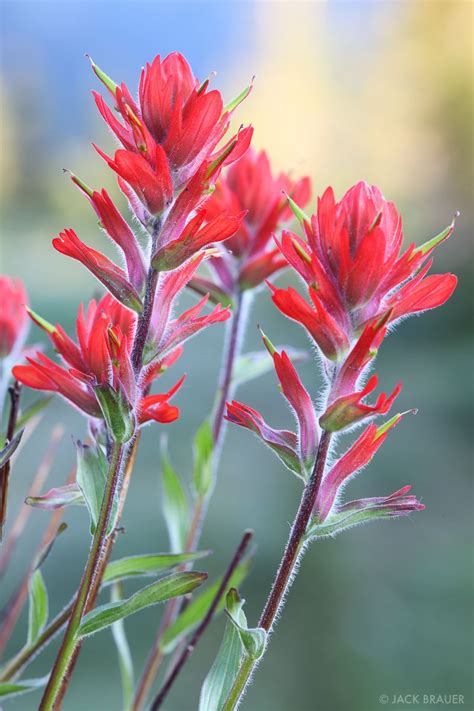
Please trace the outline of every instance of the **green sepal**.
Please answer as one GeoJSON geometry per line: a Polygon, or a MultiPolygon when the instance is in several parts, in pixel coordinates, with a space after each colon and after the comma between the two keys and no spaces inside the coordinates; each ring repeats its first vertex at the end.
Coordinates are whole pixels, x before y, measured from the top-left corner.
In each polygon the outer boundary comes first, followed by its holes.
{"type": "Polygon", "coordinates": [[[135,420],[129,404],[126,400],[121,392],[108,385],[95,386],[94,390],[108,429],[116,443],[127,443],[132,437],[135,431],[135,420]]]}

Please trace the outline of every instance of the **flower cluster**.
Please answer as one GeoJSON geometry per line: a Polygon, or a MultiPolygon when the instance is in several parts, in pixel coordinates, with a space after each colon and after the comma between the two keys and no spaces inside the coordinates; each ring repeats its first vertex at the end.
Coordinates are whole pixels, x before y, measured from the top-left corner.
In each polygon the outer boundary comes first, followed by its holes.
{"type": "Polygon", "coordinates": [[[218,91],[208,89],[209,82],[199,83],[183,56],[174,52],[162,60],[159,56],[142,71],[137,103],[124,84],[117,85],[92,62],[92,68],[112,96],[114,113],[102,96],[94,92],[95,101],[102,116],[122,146],[111,159],[96,146],[98,152],[118,175],[118,183],[147,239],[145,247],[113,202],[106,190],[95,191],[73,173],[72,181],[87,198],[98,217],[100,226],[120,251],[123,267],[83,243],[72,229],[66,229],[52,241],[56,250],[81,262],[110,292],[98,302],[92,300],[85,310],[80,307],[77,319],[77,342],[73,341],[59,325],[53,326],[30,311],[33,320],[46,331],[63,363],[59,364],[40,352],[28,359],[28,364],[15,366],[14,375],[19,381],[33,388],[60,393],[88,416],[110,421],[114,411],[130,419],[129,435],[137,426],[149,421],[170,422],[178,417],[180,411],[168,402],[181,384],[183,379],[166,394],[149,395],[153,380],[179,357],[183,342],[208,325],[225,321],[230,311],[218,304],[208,313],[202,313],[208,298],[206,293],[197,304],[178,316],[174,313],[177,299],[205,257],[207,246],[223,241],[237,232],[244,214],[240,207],[236,212],[208,210],[207,205],[213,185],[223,167],[238,159],[247,150],[252,134],[252,128],[242,129],[223,146],[217,147],[228,129],[232,112],[250,91],[250,86],[226,108],[218,91]],[[138,345],[140,320],[144,331],[142,341],[138,345]]]}
{"type": "MultiPolygon", "coordinates": [[[[453,225],[422,246],[410,245],[406,251],[401,251],[403,236],[401,219],[394,204],[385,200],[378,188],[360,182],[349,190],[338,204],[330,187],[318,201],[317,213],[310,218],[291,200],[292,205],[303,226],[306,239],[290,231],[284,231],[277,244],[281,254],[300,277],[309,297],[309,302],[293,287],[283,289],[270,285],[273,302],[284,315],[302,325],[319,351],[327,384],[326,402],[322,412],[317,409],[285,352],[278,353],[264,335],[264,341],[273,358],[276,372],[283,394],[294,412],[298,427],[296,432],[276,430],[267,425],[259,413],[238,402],[229,403],[227,416],[229,420],[254,432],[273,449],[289,469],[306,481],[311,477],[322,430],[329,434],[349,428],[389,411],[401,388],[400,383],[389,396],[382,392],[372,405],[364,400],[377,388],[377,376],[373,375],[366,383],[366,376],[389,327],[405,316],[440,306],[450,297],[456,286],[456,277],[451,274],[427,276],[433,250],[451,234],[453,225]]],[[[323,477],[315,503],[315,517],[321,522],[338,512],[336,505],[339,494],[347,480],[368,463],[404,414],[398,414],[380,427],[371,422],[350,448],[323,477]]],[[[398,515],[422,507],[414,498],[405,496],[407,489],[390,496],[380,510],[388,515],[398,515]]]]}
{"type": "Polygon", "coordinates": [[[207,205],[208,214],[211,219],[216,219],[223,214],[243,214],[239,228],[207,263],[212,279],[201,277],[194,278],[192,284],[198,291],[210,291],[218,300],[231,299],[237,290],[252,289],[276,272],[287,266],[287,261],[273,241],[273,233],[293,216],[286,195],[305,207],[310,197],[311,185],[308,177],[295,181],[284,173],[273,176],[269,159],[265,151],[257,152],[250,148],[240,160],[228,168],[217,184],[214,192],[207,205]]]}

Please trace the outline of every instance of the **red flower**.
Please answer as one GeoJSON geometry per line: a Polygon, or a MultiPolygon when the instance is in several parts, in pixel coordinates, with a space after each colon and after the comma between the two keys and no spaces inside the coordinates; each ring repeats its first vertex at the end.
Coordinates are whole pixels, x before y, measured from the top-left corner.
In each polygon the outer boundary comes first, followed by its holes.
{"type": "Polygon", "coordinates": [[[206,205],[210,218],[224,213],[233,214],[245,212],[245,217],[241,222],[239,230],[229,239],[218,258],[212,260],[210,264],[215,274],[216,285],[221,289],[227,285],[219,278],[223,268],[238,275],[238,280],[243,288],[252,288],[286,265],[286,260],[273,243],[272,235],[279,225],[291,217],[291,213],[285,193],[289,194],[303,205],[308,202],[310,195],[310,181],[308,177],[294,182],[284,173],[273,176],[269,160],[265,151],[257,153],[250,148],[241,159],[230,168],[217,184],[214,192],[206,205]]]}
{"type": "Polygon", "coordinates": [[[160,145],[156,145],[153,158],[147,161],[142,155],[123,150],[116,150],[114,160],[110,159],[105,153],[95,146],[98,153],[119,176],[131,186],[138,198],[152,215],[160,215],[171,202],[173,197],[173,184],[166,154],[160,145]]]}
{"type": "Polygon", "coordinates": [[[57,251],[81,262],[110,292],[117,300],[132,310],[140,312],[143,308],[140,297],[133,285],[129,281],[126,273],[103,254],[84,244],[72,229],[68,229],[60,233],[59,237],[53,239],[52,244],[57,251]]]}
{"type": "Polygon", "coordinates": [[[315,505],[315,514],[321,523],[328,516],[337,498],[350,477],[368,464],[387,437],[389,432],[402,418],[404,414],[399,414],[380,427],[370,424],[355,442],[324,477],[320,487],[315,505]]]}
{"type": "Polygon", "coordinates": [[[125,85],[117,86],[93,64],[93,69],[109,90],[122,120],[117,119],[100,96],[95,93],[95,99],[101,115],[125,148],[125,152],[118,151],[111,165],[125,181],[131,185],[138,197],[152,214],[158,214],[169,201],[167,195],[171,170],[175,189],[187,182],[204,162],[209,161],[210,171],[217,178],[217,168],[238,159],[248,146],[252,131],[244,132],[221,149],[214,153],[216,147],[228,129],[232,111],[249,92],[250,86],[227,111],[223,104],[221,93],[215,90],[208,91],[208,80],[200,85],[184,57],[176,52],[162,60],[159,55],[142,72],[140,83],[138,104],[134,101],[125,85]]]}
{"type": "Polygon", "coordinates": [[[294,288],[278,289],[269,284],[272,291],[272,300],[282,313],[304,326],[327,358],[336,359],[346,352],[349,347],[349,341],[344,330],[340,328],[337,322],[325,308],[314,288],[309,287],[309,294],[313,302],[311,306],[294,288]]]}
{"type": "Polygon", "coordinates": [[[1,304],[0,317],[0,358],[5,358],[10,355],[17,358],[26,339],[28,328],[28,321],[26,308],[28,304],[28,298],[23,284],[21,280],[11,278],[5,275],[0,275],[0,300],[1,304]]]}
{"type": "Polygon", "coordinates": [[[87,196],[99,219],[101,226],[109,237],[119,246],[126,260],[128,279],[138,292],[142,291],[145,282],[146,274],[143,253],[133,232],[112,201],[105,189],[100,192],[93,191],[74,175],[72,175],[72,180],[83,192],[87,196]]]}
{"type": "Polygon", "coordinates": [[[296,417],[298,424],[298,430],[297,434],[300,458],[307,471],[311,470],[317,450],[319,438],[318,426],[314,407],[310,395],[302,384],[297,372],[284,350],[280,355],[277,351],[273,355],[274,365],[277,376],[280,382],[283,394],[289,403],[296,417]]]}
{"type": "Polygon", "coordinates": [[[230,312],[227,308],[223,309],[220,304],[216,305],[211,312],[205,315],[200,315],[208,299],[207,294],[199,302],[175,318],[171,317],[173,308],[179,295],[191,279],[204,258],[203,253],[189,260],[181,269],[174,272],[164,273],[154,307],[146,349],[146,363],[156,359],[160,360],[172,353],[187,340],[209,325],[227,320],[230,316],[230,312]]]}
{"type": "Polygon", "coordinates": [[[385,393],[381,393],[377,399],[375,405],[371,406],[361,402],[366,396],[375,390],[378,380],[377,375],[374,374],[369,380],[362,390],[337,398],[326,410],[320,418],[319,422],[322,428],[328,431],[338,431],[369,417],[382,414],[386,414],[401,390],[401,384],[398,385],[388,398],[385,393]]]}
{"type": "Polygon", "coordinates": [[[135,380],[131,367],[129,354],[136,318],[133,313],[124,308],[109,295],[105,295],[98,304],[94,299],[89,304],[86,311],[80,305],[76,322],[77,342],[71,339],[60,325],[52,326],[32,313],[32,318],[48,335],[54,347],[64,362],[64,366],[58,365],[53,361],[40,353],[36,353],[36,359],[27,358],[29,365],[17,365],[13,370],[14,376],[21,382],[35,389],[58,392],[87,414],[98,417],[102,414],[93,387],[109,385],[115,389],[122,389],[128,400],[133,403],[135,399],[135,380]]]}
{"type": "Polygon", "coordinates": [[[317,214],[304,222],[308,245],[292,233],[284,234],[280,246],[281,251],[306,282],[310,290],[316,288],[319,301],[352,343],[365,323],[391,309],[390,321],[394,321],[405,315],[436,307],[444,303],[453,292],[457,281],[455,276],[448,274],[424,278],[431,262],[419,271],[435,247],[449,237],[453,229],[453,224],[432,240],[418,248],[413,244],[401,254],[403,236],[401,219],[394,204],[385,200],[378,188],[360,182],[349,190],[338,204],[330,187],[319,200],[317,214]]]}
{"type": "Polygon", "coordinates": [[[179,418],[180,412],[178,407],[170,405],[168,401],[179,389],[184,382],[185,376],[183,375],[181,379],[167,393],[150,395],[142,398],[139,404],[138,413],[138,418],[140,425],[152,420],[164,424],[171,423],[179,418]]]}

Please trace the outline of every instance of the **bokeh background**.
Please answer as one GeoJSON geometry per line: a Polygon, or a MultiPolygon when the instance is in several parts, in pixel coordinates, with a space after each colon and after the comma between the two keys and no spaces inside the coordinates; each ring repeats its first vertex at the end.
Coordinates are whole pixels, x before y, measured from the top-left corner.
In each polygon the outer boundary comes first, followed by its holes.
{"type": "MultiPolygon", "coordinates": [[[[111,149],[112,140],[98,119],[89,91],[97,85],[83,54],[87,52],[114,78],[135,87],[141,65],[157,53],[182,50],[200,78],[217,69],[216,83],[230,99],[256,74],[255,90],[239,111],[239,121],[254,123],[256,147],[266,147],[276,168],[313,176],[315,196],[331,183],[339,194],[361,177],[377,184],[402,210],[407,241],[421,242],[443,229],[460,209],[455,237],[438,251],[436,269],[458,272],[461,284],[448,306],[407,322],[384,344],[377,367],[386,389],[404,379],[400,408],[419,407],[419,416],[404,421],[364,473],[350,485],[349,497],[386,494],[409,482],[428,508],[410,519],[367,526],[313,546],[307,554],[270,647],[242,708],[257,711],[378,711],[382,694],[462,694],[465,708],[472,708],[472,409],[471,299],[472,295],[472,119],[472,2],[410,0],[395,2],[189,2],[1,0],[1,271],[24,278],[35,310],[72,328],[78,301],[90,298],[97,286],[82,267],[52,250],[49,240],[68,225],[88,243],[104,246],[91,210],[60,170],[69,167],[90,184],[119,192],[89,142],[111,149]]],[[[216,489],[201,544],[215,551],[207,566],[214,574],[226,565],[244,527],[254,527],[257,546],[253,571],[243,587],[249,620],[255,623],[270,585],[300,495],[300,486],[250,434],[229,428],[216,489]]],[[[192,435],[212,405],[224,329],[213,328],[191,343],[177,369],[189,375],[179,398],[183,418],[168,428],[175,465],[185,480],[190,480],[192,435]]],[[[126,532],[117,542],[116,555],[168,549],[161,511],[157,431],[150,428],[145,434],[124,517],[126,532]]],[[[64,706],[67,711],[115,711],[121,707],[119,673],[109,631],[87,641],[64,706]]],[[[10,521],[23,498],[57,422],[66,428],[48,484],[62,484],[74,462],[72,438],[84,436],[84,422],[59,400],[54,402],[15,465],[11,491],[10,521]]],[[[75,590],[89,543],[84,510],[65,513],[69,528],[44,566],[53,615],[75,590]]],[[[219,645],[223,630],[223,618],[213,622],[168,700],[168,711],[196,710],[199,688],[219,645]]],[[[263,290],[249,319],[245,350],[259,348],[255,324],[261,323],[274,342],[308,348],[301,330],[278,315],[263,290]]],[[[239,398],[270,416],[275,426],[289,424],[289,416],[278,394],[273,373],[242,387],[239,398]]],[[[20,581],[49,514],[35,510],[0,591],[2,606],[20,581]]],[[[158,622],[156,607],[130,619],[126,624],[137,670],[141,668],[158,622]]],[[[46,674],[56,645],[52,645],[28,670],[27,677],[46,674]]],[[[38,707],[38,693],[12,700],[5,707],[25,711],[38,707]]],[[[301,367],[307,384],[316,395],[320,384],[311,361],[301,367]]],[[[12,654],[25,639],[26,623],[24,615],[7,651],[12,654]]]]}

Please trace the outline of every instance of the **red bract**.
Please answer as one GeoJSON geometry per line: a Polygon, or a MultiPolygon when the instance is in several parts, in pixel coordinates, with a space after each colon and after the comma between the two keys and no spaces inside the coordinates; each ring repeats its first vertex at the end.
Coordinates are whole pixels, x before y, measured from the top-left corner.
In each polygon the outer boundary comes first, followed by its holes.
{"type": "Polygon", "coordinates": [[[284,173],[274,176],[271,170],[270,162],[265,151],[258,153],[250,148],[241,159],[228,169],[218,182],[215,191],[207,203],[208,219],[224,214],[245,214],[237,231],[226,242],[218,257],[209,262],[213,272],[215,287],[228,293],[236,281],[244,289],[257,286],[274,273],[286,266],[286,260],[275,246],[272,239],[273,232],[292,216],[285,193],[290,195],[304,206],[308,202],[310,195],[310,181],[308,177],[294,182],[284,173]]]}
{"type": "Polygon", "coordinates": [[[40,353],[36,353],[36,359],[28,358],[29,365],[15,367],[13,372],[17,380],[35,389],[58,392],[87,414],[100,417],[101,411],[93,389],[97,386],[109,385],[116,389],[122,389],[128,400],[133,403],[135,396],[135,381],[131,370],[129,352],[133,336],[135,317],[133,313],[124,308],[107,294],[98,303],[92,299],[85,312],[82,304],[79,308],[76,323],[77,343],[71,339],[60,325],[53,326],[32,314],[33,319],[49,336],[55,349],[63,360],[65,366],[59,366],[50,359],[40,353]]]}
{"type": "MultiPolygon", "coordinates": [[[[167,176],[171,170],[175,188],[187,182],[203,162],[209,160],[210,164],[218,161],[221,166],[240,157],[241,145],[236,141],[215,152],[216,147],[227,131],[235,101],[230,110],[225,110],[220,92],[216,90],[208,91],[208,80],[200,85],[184,57],[176,52],[162,60],[159,55],[142,72],[140,83],[138,105],[132,98],[125,85],[117,86],[93,64],[94,70],[110,91],[122,121],[116,118],[99,95],[95,94],[96,102],[102,116],[129,154],[128,158],[120,157],[121,165],[112,166],[133,188],[144,204],[153,204],[153,215],[161,202],[151,196],[162,172],[167,176]],[[148,187],[148,195],[143,193],[142,178],[148,187]],[[144,162],[149,164],[150,169],[144,168],[144,162]],[[138,181],[137,171],[142,175],[138,181]],[[156,173],[155,179],[150,172],[156,173]],[[157,152],[161,155],[158,161],[157,152]]],[[[250,86],[241,99],[251,91],[250,86]]]]}
{"type": "Polygon", "coordinates": [[[177,317],[173,317],[173,309],[179,295],[191,279],[204,258],[203,254],[191,259],[180,269],[174,272],[169,272],[163,275],[153,310],[146,350],[145,362],[147,363],[155,359],[160,360],[172,353],[179,346],[198,332],[209,325],[227,320],[230,316],[230,310],[222,308],[219,303],[207,315],[200,315],[209,297],[204,296],[201,300],[177,317]]]}
{"type": "Polygon", "coordinates": [[[456,277],[450,274],[424,278],[431,263],[418,272],[435,247],[449,237],[453,229],[453,224],[431,241],[420,247],[411,244],[405,252],[401,253],[403,236],[401,219],[394,204],[385,200],[379,189],[360,182],[349,190],[338,204],[330,187],[319,200],[317,213],[309,220],[303,220],[308,244],[303,243],[295,234],[285,233],[279,246],[282,252],[310,287],[317,290],[320,301],[351,343],[364,323],[392,308],[390,321],[394,321],[405,315],[436,307],[444,303],[452,293],[456,285],[456,277]]]}
{"type": "Polygon", "coordinates": [[[142,303],[139,295],[127,276],[125,272],[104,255],[83,243],[72,229],[67,229],[57,237],[53,239],[52,244],[57,251],[82,263],[108,290],[117,300],[132,310],[140,312],[142,308],[142,303]]]}
{"type": "Polygon", "coordinates": [[[0,358],[5,358],[8,356],[18,357],[22,347],[25,341],[28,329],[28,322],[27,313],[25,308],[28,304],[28,297],[22,281],[18,279],[11,278],[5,275],[0,275],[0,301],[1,305],[0,316],[0,358]]]}
{"type": "Polygon", "coordinates": [[[402,418],[404,414],[398,414],[388,422],[378,428],[375,424],[370,424],[355,442],[324,477],[319,490],[315,505],[315,514],[318,520],[322,522],[329,514],[335,501],[350,477],[367,465],[385,440],[389,432],[402,418]]]}
{"type": "Polygon", "coordinates": [[[169,400],[179,389],[184,382],[185,376],[183,375],[181,379],[167,393],[150,395],[143,397],[139,403],[138,414],[138,420],[141,425],[150,421],[155,421],[163,424],[170,423],[178,419],[180,414],[179,408],[169,404],[169,400]]]}
{"type": "Polygon", "coordinates": [[[319,422],[322,428],[328,431],[338,431],[369,417],[386,413],[390,410],[391,406],[401,390],[401,384],[398,385],[388,398],[385,393],[381,393],[373,407],[362,402],[365,397],[376,389],[378,380],[377,375],[373,375],[362,390],[337,398],[320,417],[319,422]]]}

